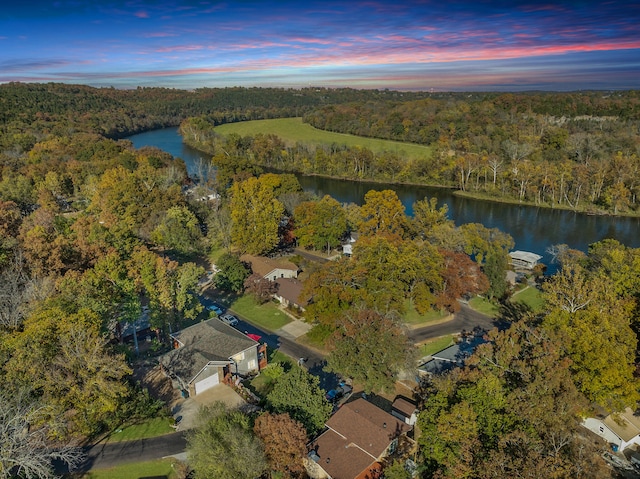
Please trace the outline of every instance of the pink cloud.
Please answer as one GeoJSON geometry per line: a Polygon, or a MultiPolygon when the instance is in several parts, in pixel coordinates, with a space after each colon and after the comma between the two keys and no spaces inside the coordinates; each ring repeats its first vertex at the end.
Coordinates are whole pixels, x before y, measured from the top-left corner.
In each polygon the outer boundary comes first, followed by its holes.
{"type": "Polygon", "coordinates": [[[153,51],[159,53],[179,52],[182,51],[194,51],[201,50],[206,47],[199,45],[177,45],[175,46],[159,47],[154,49],[153,51]]]}
{"type": "Polygon", "coordinates": [[[144,11],[138,11],[134,13],[134,16],[138,18],[149,18],[149,16],[148,12],[144,11]]]}
{"type": "Polygon", "coordinates": [[[178,36],[178,34],[166,32],[150,32],[143,35],[141,35],[145,38],[159,38],[170,37],[174,37],[178,36]]]}

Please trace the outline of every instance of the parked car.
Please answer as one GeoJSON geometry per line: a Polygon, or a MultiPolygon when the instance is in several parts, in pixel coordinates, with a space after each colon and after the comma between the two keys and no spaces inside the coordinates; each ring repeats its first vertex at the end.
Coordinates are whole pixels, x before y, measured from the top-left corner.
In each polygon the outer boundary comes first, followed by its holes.
{"type": "Polygon", "coordinates": [[[352,392],[352,387],[344,382],[342,380],[337,387],[327,392],[325,398],[330,402],[334,403],[338,401],[345,396],[352,392]]]}
{"type": "Polygon", "coordinates": [[[214,303],[214,304],[209,305],[208,304],[207,309],[214,312],[219,316],[221,316],[224,312],[222,308],[220,308],[220,306],[214,303]]]}
{"type": "Polygon", "coordinates": [[[220,320],[232,326],[234,326],[238,324],[238,318],[231,314],[227,313],[220,316],[220,320]]]}

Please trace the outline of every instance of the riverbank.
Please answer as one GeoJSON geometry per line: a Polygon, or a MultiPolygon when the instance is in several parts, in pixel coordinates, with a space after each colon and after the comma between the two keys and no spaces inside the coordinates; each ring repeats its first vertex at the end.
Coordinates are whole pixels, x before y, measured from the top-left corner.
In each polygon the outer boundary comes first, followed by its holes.
{"type": "Polygon", "coordinates": [[[597,208],[593,205],[581,206],[577,208],[573,208],[567,205],[561,205],[551,204],[544,202],[539,203],[535,202],[518,200],[510,198],[492,196],[481,192],[472,192],[457,190],[452,188],[452,195],[473,200],[486,201],[508,205],[518,205],[530,207],[543,208],[553,210],[566,211],[583,214],[591,216],[605,216],[627,218],[640,218],[640,212],[615,213],[597,208]]]}
{"type": "MultiPolygon", "coordinates": [[[[306,173],[295,170],[272,169],[259,165],[269,171],[279,173],[289,173],[306,177],[351,182],[358,184],[365,184],[425,188],[446,191],[455,197],[515,206],[521,206],[576,213],[591,216],[596,216],[622,218],[640,218],[640,211],[632,212],[616,213],[598,208],[592,204],[583,205],[576,208],[561,204],[551,204],[544,202],[523,201],[515,198],[491,195],[484,192],[472,192],[459,190],[452,186],[439,184],[432,184],[371,178],[357,178],[316,173],[306,173]]],[[[204,145],[189,140],[182,137],[184,143],[191,148],[203,154],[212,155],[213,151],[205,151],[200,147],[204,145]]]]}

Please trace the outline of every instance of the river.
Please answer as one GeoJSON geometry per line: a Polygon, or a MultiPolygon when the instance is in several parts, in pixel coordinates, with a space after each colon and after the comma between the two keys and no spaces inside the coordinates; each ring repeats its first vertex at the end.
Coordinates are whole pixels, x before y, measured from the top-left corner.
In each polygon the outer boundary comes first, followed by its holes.
{"type": "MultiPolygon", "coordinates": [[[[572,248],[586,252],[589,245],[606,238],[613,238],[628,246],[640,248],[640,218],[597,216],[552,209],[501,203],[457,197],[446,189],[401,185],[386,185],[304,176],[297,176],[303,188],[320,196],[327,194],[341,202],[353,202],[362,205],[365,193],[372,189],[390,189],[395,191],[405,207],[408,215],[412,215],[412,206],[415,201],[430,197],[437,197],[439,206],[446,204],[449,209],[449,217],[458,225],[469,223],[480,223],[489,228],[497,228],[510,234],[515,242],[515,249],[529,251],[542,255],[544,263],[548,265],[548,274],[555,272],[556,266],[551,263],[551,257],[546,251],[550,245],[565,244],[572,248]]],[[[128,137],[135,147],[154,146],[184,160],[191,175],[198,172],[198,161],[208,155],[184,145],[176,127],[146,132],[128,137]]]]}

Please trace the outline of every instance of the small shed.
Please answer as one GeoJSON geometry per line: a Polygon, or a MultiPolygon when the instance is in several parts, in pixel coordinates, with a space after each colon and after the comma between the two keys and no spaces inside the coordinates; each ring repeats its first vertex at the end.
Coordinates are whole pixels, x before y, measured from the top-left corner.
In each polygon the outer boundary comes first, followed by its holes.
{"type": "Polygon", "coordinates": [[[517,268],[533,269],[537,265],[539,260],[542,259],[542,256],[531,252],[522,251],[518,250],[509,253],[511,260],[512,265],[517,268]]]}
{"type": "Polygon", "coordinates": [[[399,395],[392,404],[392,408],[391,412],[393,416],[403,421],[407,424],[411,426],[415,425],[417,418],[417,405],[413,402],[406,398],[399,395]]]}

